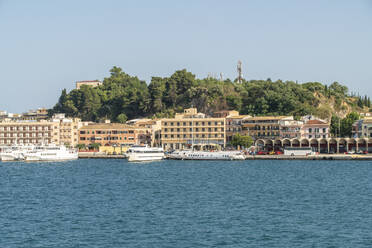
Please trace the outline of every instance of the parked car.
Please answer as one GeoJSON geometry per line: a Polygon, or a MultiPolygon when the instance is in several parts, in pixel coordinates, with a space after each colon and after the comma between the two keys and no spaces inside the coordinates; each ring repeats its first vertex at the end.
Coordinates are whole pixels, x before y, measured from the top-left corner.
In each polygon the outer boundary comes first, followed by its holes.
{"type": "Polygon", "coordinates": [[[267,155],[270,153],[267,151],[261,151],[257,152],[257,155],[267,155]]]}
{"type": "Polygon", "coordinates": [[[275,155],[282,155],[284,153],[281,151],[275,151],[275,155]]]}

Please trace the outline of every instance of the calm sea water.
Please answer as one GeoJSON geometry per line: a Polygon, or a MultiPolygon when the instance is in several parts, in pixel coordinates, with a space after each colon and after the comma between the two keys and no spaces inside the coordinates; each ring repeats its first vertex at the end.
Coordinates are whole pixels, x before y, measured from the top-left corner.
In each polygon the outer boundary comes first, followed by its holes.
{"type": "Polygon", "coordinates": [[[128,163],[123,160],[79,160],[65,163],[0,163],[0,247],[160,247],[372,247],[372,162],[330,161],[248,161],[226,162],[168,161],[148,163],[128,163]]]}

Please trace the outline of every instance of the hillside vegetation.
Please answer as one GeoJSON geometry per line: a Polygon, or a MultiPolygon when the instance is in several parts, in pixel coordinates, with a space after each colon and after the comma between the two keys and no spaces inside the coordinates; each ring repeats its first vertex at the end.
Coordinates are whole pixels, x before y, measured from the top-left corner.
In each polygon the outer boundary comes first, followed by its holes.
{"type": "Polygon", "coordinates": [[[117,122],[124,122],[128,119],[143,117],[171,117],[177,112],[182,112],[184,108],[195,107],[201,112],[209,114],[215,111],[230,109],[238,110],[241,114],[260,115],[293,115],[297,117],[309,114],[317,115],[321,118],[330,120],[332,116],[344,117],[353,111],[368,110],[371,104],[369,97],[359,97],[349,95],[347,87],[335,82],[328,86],[318,82],[310,82],[301,84],[291,81],[252,80],[243,82],[239,84],[228,79],[223,81],[211,78],[197,79],[194,74],[185,70],[179,70],[169,77],[152,77],[151,82],[148,84],[134,76],[130,76],[117,67],[113,67],[110,71],[110,76],[103,80],[103,85],[95,88],[84,86],[79,90],[75,89],[68,93],[64,88],[57,103],[49,112],[50,114],[62,112],[71,117],[79,117],[87,121],[98,121],[106,119],[117,122]]]}

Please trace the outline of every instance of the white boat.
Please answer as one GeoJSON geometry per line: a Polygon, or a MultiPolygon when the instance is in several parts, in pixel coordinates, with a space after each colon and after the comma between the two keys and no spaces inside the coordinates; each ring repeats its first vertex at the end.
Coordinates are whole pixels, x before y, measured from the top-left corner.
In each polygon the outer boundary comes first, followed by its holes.
{"type": "Polygon", "coordinates": [[[16,150],[11,149],[7,150],[4,150],[4,151],[0,153],[0,157],[1,161],[17,161],[22,160],[24,159],[23,154],[20,150],[16,150]]]}
{"type": "Polygon", "coordinates": [[[47,145],[44,145],[40,146],[36,146],[33,150],[26,153],[24,153],[24,159],[27,161],[55,161],[74,160],[78,159],[78,152],[76,149],[72,149],[65,147],[67,146],[47,145]]]}
{"type": "Polygon", "coordinates": [[[33,146],[18,145],[14,145],[12,146],[1,147],[0,149],[1,151],[0,154],[0,160],[3,161],[19,161],[24,160],[24,154],[27,152],[32,150],[33,148],[33,146]]]}
{"type": "Polygon", "coordinates": [[[151,161],[162,160],[164,157],[164,150],[161,148],[152,147],[144,146],[133,146],[128,149],[127,154],[128,161],[131,162],[151,161]]]}
{"type": "Polygon", "coordinates": [[[218,151],[214,152],[208,151],[175,151],[167,156],[171,159],[192,160],[243,160],[246,158],[245,157],[241,152],[237,151],[218,151]]]}

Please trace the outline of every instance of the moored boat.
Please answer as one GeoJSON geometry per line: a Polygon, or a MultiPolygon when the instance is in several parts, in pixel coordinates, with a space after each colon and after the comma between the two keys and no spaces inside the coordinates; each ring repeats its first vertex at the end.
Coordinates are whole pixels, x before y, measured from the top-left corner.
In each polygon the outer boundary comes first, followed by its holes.
{"type": "Polygon", "coordinates": [[[6,146],[0,147],[0,160],[3,161],[20,161],[24,160],[24,154],[34,148],[34,146],[20,145],[14,145],[12,146],[6,146]]]}
{"type": "Polygon", "coordinates": [[[164,157],[164,150],[161,148],[144,146],[140,146],[136,145],[129,148],[127,153],[127,157],[129,162],[136,162],[151,161],[162,160],[164,157]]]}
{"type": "Polygon", "coordinates": [[[168,158],[172,159],[191,160],[243,160],[246,158],[245,157],[241,152],[237,151],[218,151],[214,152],[210,151],[176,151],[168,155],[168,158]]]}
{"type": "Polygon", "coordinates": [[[44,145],[42,146],[36,146],[33,150],[26,153],[24,153],[24,159],[27,161],[56,161],[73,160],[78,159],[78,153],[76,149],[67,148],[66,146],[48,145],[44,145]]]}

